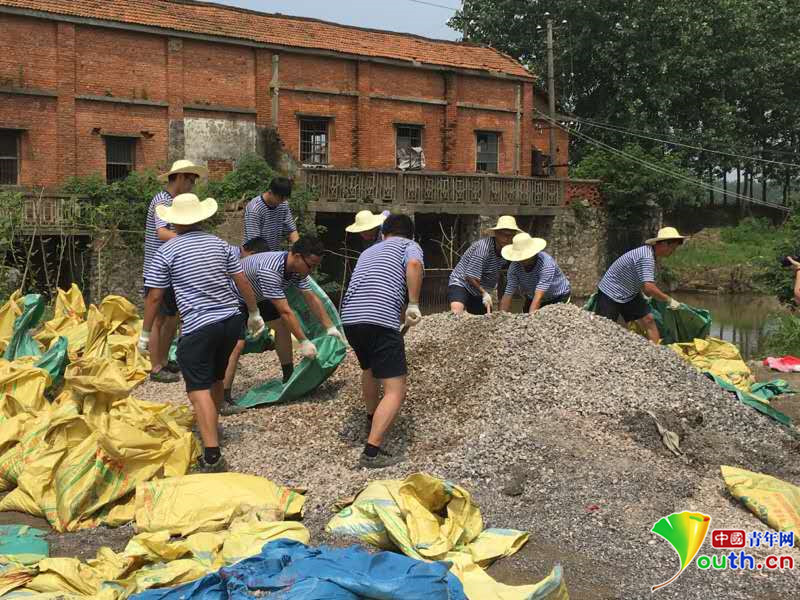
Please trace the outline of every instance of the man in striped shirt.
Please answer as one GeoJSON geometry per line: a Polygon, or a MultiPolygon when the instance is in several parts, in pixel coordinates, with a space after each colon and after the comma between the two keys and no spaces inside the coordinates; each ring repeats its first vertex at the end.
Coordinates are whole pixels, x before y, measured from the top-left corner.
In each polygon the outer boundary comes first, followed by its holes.
{"type": "Polygon", "coordinates": [[[513,216],[501,216],[496,226],[489,229],[494,235],[479,240],[470,246],[451,273],[448,284],[448,299],[453,314],[462,314],[465,310],[471,314],[481,315],[491,313],[493,305],[492,291],[497,287],[500,270],[507,264],[501,253],[502,248],[510,244],[514,235],[521,232],[513,216]]]}
{"type": "Polygon", "coordinates": [[[268,191],[254,198],[247,204],[244,214],[244,242],[256,237],[261,237],[267,240],[270,251],[278,251],[286,238],[291,245],[299,239],[299,235],[288,202],[292,192],[292,181],[284,177],[274,177],[270,183],[268,191]]]}
{"type": "Polygon", "coordinates": [[[241,262],[245,275],[251,284],[256,296],[260,313],[275,332],[275,349],[281,364],[285,384],[293,374],[292,335],[300,342],[300,352],[303,357],[313,359],[318,352],[314,343],[306,337],[284,293],[291,286],[300,290],[310,310],[326,329],[327,334],[336,337],[344,343],[344,336],[333,324],[322,303],[310,288],[309,275],[320,263],[325,251],[323,244],[316,238],[305,237],[296,241],[289,252],[263,252],[246,258],[241,262]]]}
{"type": "Polygon", "coordinates": [[[195,194],[182,194],[174,198],[171,206],[158,206],[155,211],[162,221],[173,224],[176,235],[157,250],[145,275],[145,282],[151,289],[146,300],[143,326],[138,345],[143,354],[147,352],[153,324],[165,289],[173,288],[183,327],[176,352],[189,399],[193,406],[204,447],[202,463],[209,470],[223,470],[225,466],[219,447],[217,408],[223,401],[223,379],[230,354],[241,334],[245,319],[240,310],[240,299],[230,285],[231,277],[250,311],[246,326],[254,336],[264,330],[264,322],[258,311],[255,295],[231,246],[224,241],[200,229],[199,224],[217,212],[217,202],[209,197],[201,203],[195,194]]]}
{"type": "Polygon", "coordinates": [[[357,357],[362,371],[362,392],[370,425],[369,435],[359,463],[364,468],[383,468],[399,462],[399,457],[389,455],[381,446],[388,431],[399,412],[407,391],[407,368],[404,341],[399,329],[402,321],[408,327],[416,325],[421,319],[419,300],[424,272],[423,251],[413,239],[413,224],[408,215],[392,215],[386,219],[383,227],[385,239],[364,251],[358,260],[342,303],[342,320],[347,338],[357,357]],[[383,397],[379,397],[382,383],[383,397]],[[402,318],[406,303],[404,321],[402,318]]]}
{"type": "Polygon", "coordinates": [[[502,256],[511,262],[508,272],[507,284],[500,306],[501,311],[510,311],[514,294],[518,292],[525,298],[523,312],[533,314],[540,308],[552,304],[569,302],[571,290],[569,282],[553,258],[543,250],[546,246],[546,241],[540,238],[532,238],[528,233],[519,233],[513,239],[512,244],[502,249],[502,256]]]}
{"type": "Polygon", "coordinates": [[[656,259],[670,256],[687,239],[672,227],[661,228],[656,237],[646,240],[645,244],[622,255],[611,265],[599,283],[596,299],[595,313],[615,321],[621,316],[627,322],[636,321],[646,330],[648,338],[656,344],[660,342],[660,335],[656,324],[644,295],[666,302],[671,310],[679,309],[681,304],[658,288],[655,283],[655,275],[656,259]]]}
{"type": "MultiPolygon", "coordinates": [[[[171,225],[160,219],[156,213],[156,206],[170,206],[174,197],[181,194],[191,192],[198,178],[206,176],[208,170],[185,159],[174,162],[170,171],[161,175],[159,180],[166,182],[166,187],[154,196],[150,203],[146,217],[143,273],[146,273],[155,254],[162,244],[176,236],[171,225]]],[[[163,294],[162,303],[154,321],[150,346],[151,369],[150,380],[162,383],[169,383],[179,381],[177,365],[168,361],[169,349],[176,332],[178,312],[173,291],[167,288],[163,294]]],[[[145,285],[144,292],[145,298],[149,295],[150,289],[145,285]]]]}

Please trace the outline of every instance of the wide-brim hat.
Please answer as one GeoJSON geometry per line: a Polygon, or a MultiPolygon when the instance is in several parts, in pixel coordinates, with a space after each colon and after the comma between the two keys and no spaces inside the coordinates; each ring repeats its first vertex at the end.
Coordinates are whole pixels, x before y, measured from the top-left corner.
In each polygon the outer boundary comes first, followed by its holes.
{"type": "Polygon", "coordinates": [[[663,227],[658,232],[657,237],[648,239],[644,243],[648,245],[653,245],[659,242],[670,241],[682,241],[688,238],[680,234],[676,228],[672,227],[663,227]]]}
{"type": "Polygon", "coordinates": [[[345,231],[349,233],[358,233],[371,230],[381,226],[387,218],[386,215],[380,214],[374,214],[368,210],[363,210],[356,214],[354,223],[346,227],[345,231]]]}
{"type": "Polygon", "coordinates": [[[207,168],[196,164],[188,160],[182,160],[184,159],[175,161],[169,171],[160,175],[159,180],[163,182],[167,181],[169,177],[174,174],[187,173],[195,174],[199,177],[205,177],[209,174],[207,168]]]}
{"type": "Polygon", "coordinates": [[[523,232],[517,225],[515,218],[512,216],[506,216],[508,215],[499,217],[496,226],[489,228],[488,231],[509,230],[520,232],[523,232]]]}
{"type": "Polygon", "coordinates": [[[506,246],[501,250],[501,254],[504,259],[513,262],[518,262],[530,259],[535,256],[547,246],[547,242],[541,238],[533,238],[527,233],[520,233],[514,236],[511,244],[506,246]]]}
{"type": "Polygon", "coordinates": [[[173,200],[171,206],[161,205],[156,206],[156,212],[159,218],[168,223],[179,225],[191,225],[206,220],[212,216],[217,212],[218,206],[217,201],[212,198],[207,198],[201,202],[195,194],[189,193],[177,195],[173,200]]]}

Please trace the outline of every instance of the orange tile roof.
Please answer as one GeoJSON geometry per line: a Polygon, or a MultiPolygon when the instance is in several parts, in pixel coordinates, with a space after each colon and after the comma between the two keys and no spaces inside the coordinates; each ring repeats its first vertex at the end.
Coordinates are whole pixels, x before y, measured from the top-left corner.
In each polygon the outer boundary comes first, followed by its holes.
{"type": "Polygon", "coordinates": [[[266,44],[340,52],[354,55],[411,61],[446,67],[498,72],[519,77],[532,78],[531,74],[516,60],[494,49],[474,44],[430,39],[407,34],[351,27],[313,19],[258,12],[211,3],[183,0],[0,0],[0,7],[4,6],[69,16],[164,28],[169,30],[247,40],[266,44]]]}

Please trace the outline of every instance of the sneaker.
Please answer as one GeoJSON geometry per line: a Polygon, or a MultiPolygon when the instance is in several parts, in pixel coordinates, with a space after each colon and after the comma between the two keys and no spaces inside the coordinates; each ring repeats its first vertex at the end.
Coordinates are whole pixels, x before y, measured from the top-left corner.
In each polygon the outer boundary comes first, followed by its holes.
{"type": "Polygon", "coordinates": [[[224,416],[229,416],[239,414],[244,412],[248,409],[245,407],[239,406],[231,402],[225,402],[219,410],[219,415],[224,416]]]}
{"type": "Polygon", "coordinates": [[[204,473],[212,473],[227,472],[227,464],[224,458],[222,457],[215,463],[210,464],[205,462],[204,458],[201,456],[199,459],[197,472],[204,473]]]}
{"type": "Polygon", "coordinates": [[[174,361],[170,360],[163,368],[172,373],[180,373],[180,367],[176,361],[174,361]]]}
{"type": "Polygon", "coordinates": [[[361,468],[372,469],[384,468],[392,466],[401,462],[404,460],[402,456],[394,456],[383,450],[379,449],[378,455],[374,457],[370,457],[362,452],[360,457],[358,466],[361,468]]]}
{"type": "Polygon", "coordinates": [[[180,381],[180,378],[178,374],[170,372],[162,368],[159,372],[150,372],[150,380],[160,383],[174,383],[180,381]]]}

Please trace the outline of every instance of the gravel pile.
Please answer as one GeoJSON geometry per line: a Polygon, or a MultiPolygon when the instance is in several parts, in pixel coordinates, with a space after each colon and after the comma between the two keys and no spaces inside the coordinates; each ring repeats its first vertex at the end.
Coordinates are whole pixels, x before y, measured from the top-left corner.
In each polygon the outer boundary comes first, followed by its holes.
{"type": "MultiPolygon", "coordinates": [[[[675,511],[695,510],[712,515],[712,526],[764,530],[765,525],[730,499],[719,474],[720,464],[730,464],[800,482],[797,441],[783,428],[732,398],[672,352],[571,305],[556,305],[530,316],[505,314],[482,317],[456,317],[446,314],[427,317],[406,336],[410,371],[408,399],[386,448],[406,455],[405,463],[375,473],[354,468],[368,431],[360,396],[358,364],[352,355],[314,395],[292,404],[256,409],[222,420],[224,454],[232,470],[260,475],[308,490],[306,521],[314,543],[350,544],[351,540],[333,539],[322,531],[336,499],[356,493],[369,479],[402,478],[419,469],[456,482],[470,490],[480,504],[487,526],[516,528],[531,531],[531,542],[518,554],[491,568],[498,580],[523,584],[544,575],[556,561],[561,562],[573,598],[650,598],[649,586],[669,579],[678,567],[678,557],[665,541],[648,533],[655,521],[675,511]],[[663,426],[679,434],[684,457],[677,458],[665,448],[648,411],[652,412],[663,426]]],[[[792,597],[799,579],[791,573],[708,572],[691,567],[673,584],[657,592],[661,598],[749,598],[792,597]]],[[[280,374],[274,353],[243,358],[233,395],[280,374]]],[[[138,398],[185,403],[182,384],[163,385],[147,383],[133,392],[138,398]]]]}

